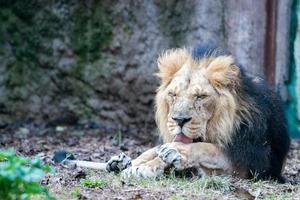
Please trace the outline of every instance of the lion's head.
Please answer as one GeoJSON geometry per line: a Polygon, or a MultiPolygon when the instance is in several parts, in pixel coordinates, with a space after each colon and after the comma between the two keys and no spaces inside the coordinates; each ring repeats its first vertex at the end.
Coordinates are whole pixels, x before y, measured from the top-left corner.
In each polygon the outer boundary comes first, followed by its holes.
{"type": "Polygon", "coordinates": [[[156,100],[156,118],[160,133],[165,142],[173,142],[177,135],[182,134],[191,139],[195,140],[200,139],[203,141],[215,143],[221,145],[227,144],[230,140],[234,131],[240,124],[242,118],[247,119],[248,105],[239,97],[238,92],[240,80],[240,70],[235,64],[233,57],[229,55],[218,55],[213,52],[206,54],[199,58],[195,58],[189,50],[185,49],[173,49],[165,52],[159,57],[158,61],[159,71],[157,75],[161,78],[161,84],[157,91],[156,100]]]}

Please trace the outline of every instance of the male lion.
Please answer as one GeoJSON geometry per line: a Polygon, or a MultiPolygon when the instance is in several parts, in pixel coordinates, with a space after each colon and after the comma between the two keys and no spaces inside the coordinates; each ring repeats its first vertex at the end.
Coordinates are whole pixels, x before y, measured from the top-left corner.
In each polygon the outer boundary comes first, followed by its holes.
{"type": "Polygon", "coordinates": [[[284,167],[284,162],[289,149],[290,141],[287,130],[285,117],[279,97],[267,87],[266,83],[259,79],[248,76],[237,64],[232,56],[215,48],[200,46],[190,51],[186,49],[174,49],[164,52],[158,59],[159,70],[158,75],[161,80],[161,84],[157,90],[156,101],[156,118],[160,134],[164,142],[162,146],[150,149],[131,162],[132,166],[123,171],[123,175],[128,176],[156,177],[162,175],[165,169],[173,165],[177,171],[195,167],[200,172],[208,174],[231,174],[243,178],[274,179],[283,182],[284,180],[281,174],[284,167]]]}

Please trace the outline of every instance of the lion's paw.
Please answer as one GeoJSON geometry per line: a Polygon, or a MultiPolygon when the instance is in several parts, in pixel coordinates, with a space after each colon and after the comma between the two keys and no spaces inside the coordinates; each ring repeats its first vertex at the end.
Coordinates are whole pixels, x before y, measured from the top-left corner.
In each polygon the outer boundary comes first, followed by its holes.
{"type": "Polygon", "coordinates": [[[118,172],[123,170],[131,166],[131,158],[127,156],[122,152],[118,156],[114,156],[107,162],[106,169],[109,172],[118,172]]]}
{"type": "Polygon", "coordinates": [[[182,156],[171,144],[167,143],[166,143],[159,148],[157,152],[158,156],[165,162],[169,164],[174,165],[174,167],[180,169],[181,167],[182,156]]]}
{"type": "Polygon", "coordinates": [[[140,178],[154,178],[158,176],[159,174],[152,167],[145,165],[141,165],[139,166],[132,166],[128,168],[127,168],[123,171],[122,172],[122,177],[125,178],[135,177],[140,178]]]}

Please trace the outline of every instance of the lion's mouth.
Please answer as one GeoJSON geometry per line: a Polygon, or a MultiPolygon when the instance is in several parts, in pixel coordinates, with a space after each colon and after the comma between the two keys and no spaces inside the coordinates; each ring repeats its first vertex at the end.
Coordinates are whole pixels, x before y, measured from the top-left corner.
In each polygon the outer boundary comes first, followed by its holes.
{"type": "Polygon", "coordinates": [[[189,137],[182,133],[179,133],[178,135],[177,133],[174,139],[174,142],[181,142],[185,144],[188,144],[197,142],[201,142],[203,140],[200,138],[193,139],[189,137]]]}

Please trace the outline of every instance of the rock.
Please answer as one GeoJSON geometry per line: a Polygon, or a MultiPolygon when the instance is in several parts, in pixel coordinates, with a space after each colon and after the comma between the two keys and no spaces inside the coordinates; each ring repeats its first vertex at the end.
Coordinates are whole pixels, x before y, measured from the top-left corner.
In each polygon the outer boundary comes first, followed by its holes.
{"type": "Polygon", "coordinates": [[[40,2],[29,4],[23,1],[18,1],[4,4],[1,9],[5,10],[5,20],[1,31],[3,46],[0,56],[0,104],[5,110],[0,109],[0,122],[3,117],[6,123],[21,119],[43,120],[56,127],[58,132],[64,131],[61,126],[75,124],[79,121],[99,121],[106,126],[126,128],[135,126],[139,128],[144,128],[145,124],[151,129],[155,127],[153,107],[155,90],[159,83],[157,78],[152,75],[157,70],[156,61],[159,53],[168,48],[184,46],[191,46],[202,41],[215,41],[230,49],[238,59],[247,69],[261,73],[264,51],[265,5],[265,0],[255,0],[248,2],[231,0],[227,2],[206,0],[198,1],[191,0],[185,1],[161,1],[157,0],[147,1],[104,1],[70,1],[40,2]],[[66,113],[74,115],[65,117],[66,113]]]}
{"type": "Polygon", "coordinates": [[[72,174],[72,176],[76,179],[80,179],[85,178],[87,174],[86,173],[82,168],[77,167],[72,174]]]}

